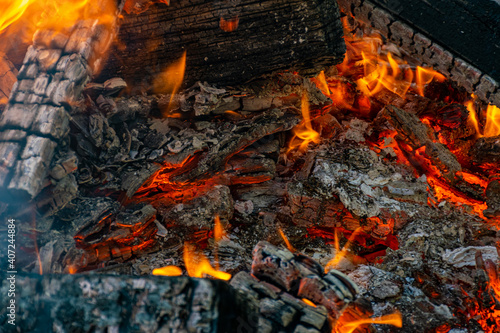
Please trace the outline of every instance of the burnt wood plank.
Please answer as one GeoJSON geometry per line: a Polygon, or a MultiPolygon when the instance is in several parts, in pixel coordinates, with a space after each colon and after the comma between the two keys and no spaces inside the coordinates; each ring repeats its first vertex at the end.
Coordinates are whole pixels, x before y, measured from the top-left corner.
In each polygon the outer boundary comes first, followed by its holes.
{"type": "MultiPolygon", "coordinates": [[[[145,332],[234,332],[242,325],[246,324],[247,332],[255,332],[254,326],[248,324],[252,316],[257,316],[257,309],[251,308],[245,300],[245,296],[221,280],[196,279],[187,277],[170,277],[150,276],[146,277],[89,275],[35,275],[17,274],[16,284],[20,294],[16,304],[17,319],[16,326],[8,325],[7,307],[3,308],[0,313],[2,327],[6,329],[10,326],[20,331],[52,332],[54,326],[65,332],[112,331],[145,332]]],[[[2,274],[2,290],[9,288],[8,276],[2,274]]],[[[2,297],[3,304],[7,304],[9,300],[5,291],[2,297]]]]}
{"type": "Polygon", "coordinates": [[[240,84],[265,74],[286,69],[296,70],[303,74],[315,74],[329,66],[342,61],[345,48],[337,2],[333,0],[321,1],[288,0],[240,1],[181,0],[172,2],[169,6],[162,4],[151,6],[148,11],[140,14],[125,15],[120,29],[119,42],[102,73],[101,80],[115,76],[123,77],[133,88],[149,87],[151,82],[167,65],[180,58],[184,51],[187,51],[187,58],[185,84],[189,86],[198,80],[221,84],[240,84]],[[229,31],[223,22],[237,22],[237,28],[233,31],[229,31]]]}

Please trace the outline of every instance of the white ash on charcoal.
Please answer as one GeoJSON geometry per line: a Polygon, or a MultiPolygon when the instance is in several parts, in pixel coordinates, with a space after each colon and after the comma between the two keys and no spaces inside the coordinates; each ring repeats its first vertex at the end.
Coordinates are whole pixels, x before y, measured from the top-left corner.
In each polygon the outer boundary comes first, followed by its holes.
{"type": "MultiPolygon", "coordinates": [[[[481,318],[479,314],[472,319],[467,314],[475,311],[476,302],[481,302],[485,298],[477,293],[476,276],[481,276],[477,269],[477,253],[483,254],[485,261],[498,262],[498,256],[496,244],[498,232],[482,222],[479,218],[471,219],[469,215],[455,211],[449,215],[437,212],[426,217],[419,216],[403,226],[397,235],[401,241],[397,250],[388,250],[382,264],[376,267],[360,266],[347,275],[360,287],[362,296],[370,300],[376,315],[390,313],[397,309],[402,313],[404,332],[420,332],[423,326],[436,329],[444,324],[451,329],[465,329],[469,332],[478,332],[481,326],[475,321],[481,318]]],[[[386,327],[378,327],[377,332],[397,332],[397,330],[386,327]]],[[[490,306],[481,305],[482,309],[490,306]]]]}
{"type": "MultiPolygon", "coordinates": [[[[296,332],[330,332],[335,321],[346,308],[361,305],[363,301],[357,297],[358,288],[350,279],[341,272],[333,270],[325,274],[322,266],[306,256],[292,253],[288,250],[276,247],[266,242],[259,242],[253,250],[253,259],[251,275],[245,272],[240,272],[233,277],[230,284],[247,295],[250,301],[258,307],[260,314],[258,325],[258,332],[275,332],[279,331],[296,332]],[[301,299],[312,301],[315,307],[305,302],[301,299]]],[[[370,312],[369,306],[365,311],[370,312]]]]}
{"type": "Polygon", "coordinates": [[[313,159],[309,173],[306,179],[293,181],[287,184],[287,193],[293,221],[301,226],[341,227],[353,231],[363,225],[363,231],[378,237],[384,237],[391,233],[394,227],[398,228],[410,218],[419,212],[427,201],[427,183],[422,179],[417,179],[407,167],[387,162],[370,149],[348,144],[338,144],[331,148],[319,149],[313,159]],[[374,220],[364,225],[359,220],[373,217],[392,218],[394,223],[389,229],[380,221],[374,220]]]}

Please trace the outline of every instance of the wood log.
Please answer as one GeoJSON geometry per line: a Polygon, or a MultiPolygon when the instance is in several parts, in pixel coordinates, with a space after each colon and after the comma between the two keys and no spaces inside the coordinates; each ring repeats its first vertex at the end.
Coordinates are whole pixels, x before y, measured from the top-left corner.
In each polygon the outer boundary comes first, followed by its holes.
{"type": "MultiPolygon", "coordinates": [[[[186,277],[170,277],[150,276],[146,277],[89,275],[35,275],[17,274],[14,287],[19,294],[16,305],[16,326],[7,324],[9,309],[5,305],[0,312],[2,328],[7,332],[8,327],[13,327],[13,331],[33,332],[52,332],[56,326],[59,331],[72,332],[104,331],[113,332],[121,330],[137,332],[236,332],[244,326],[246,332],[256,332],[255,325],[249,325],[258,314],[257,309],[250,306],[243,293],[239,293],[225,282],[219,280],[197,279],[186,277]]],[[[7,275],[2,274],[2,290],[8,290],[10,283],[7,275]]],[[[10,304],[7,291],[2,296],[2,304],[10,304]]]]}
{"type": "Polygon", "coordinates": [[[187,50],[185,85],[189,86],[198,80],[221,84],[240,84],[264,74],[288,69],[295,70],[302,74],[313,75],[324,69],[341,61],[345,50],[342,27],[336,1],[273,0],[257,1],[244,0],[234,1],[181,0],[172,2],[169,6],[162,4],[153,5],[149,10],[138,15],[125,15],[119,34],[120,41],[114,50],[98,80],[103,80],[116,76],[122,77],[133,87],[149,87],[153,79],[171,63],[179,58],[187,50]]]}
{"type": "Polygon", "coordinates": [[[12,63],[7,57],[6,55],[0,52],[0,106],[7,103],[11,91],[14,84],[17,80],[17,70],[12,63]]]}

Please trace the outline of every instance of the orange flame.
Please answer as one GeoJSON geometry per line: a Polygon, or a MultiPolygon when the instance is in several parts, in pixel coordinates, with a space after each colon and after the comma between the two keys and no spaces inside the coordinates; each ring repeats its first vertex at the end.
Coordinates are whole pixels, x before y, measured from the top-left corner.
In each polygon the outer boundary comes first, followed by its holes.
{"type": "Polygon", "coordinates": [[[186,63],[186,50],[184,52],[180,59],[179,59],[170,65],[160,74],[157,77],[154,81],[153,86],[155,93],[160,93],[171,94],[171,95],[168,107],[164,115],[168,114],[172,108],[175,95],[179,89],[183,81],[185,73],[186,63]]]}
{"type": "Polygon", "coordinates": [[[500,109],[497,107],[493,105],[488,105],[486,112],[486,121],[483,135],[486,137],[490,137],[500,135],[500,109]]]}
{"type": "Polygon", "coordinates": [[[483,213],[484,210],[487,209],[487,204],[483,202],[469,198],[466,195],[456,191],[441,181],[435,176],[431,175],[427,175],[428,184],[432,187],[433,191],[438,203],[444,200],[454,204],[456,206],[461,206],[465,205],[471,207],[475,214],[483,219],[487,220],[483,213]]]}
{"type": "MultiPolygon", "coordinates": [[[[361,54],[363,59],[364,71],[365,76],[357,81],[358,87],[365,95],[372,96],[381,91],[384,87],[389,90],[404,98],[411,85],[413,78],[413,72],[408,68],[403,71],[400,68],[400,64],[395,60],[390,52],[387,55],[387,61],[371,54],[366,53],[362,50],[361,54]]],[[[401,61],[401,65],[405,65],[407,63],[401,61]]]]}
{"type": "Polygon", "coordinates": [[[208,259],[192,245],[188,243],[185,243],[183,256],[185,265],[189,276],[199,278],[201,278],[207,275],[223,280],[228,280],[231,278],[231,274],[214,269],[211,265],[208,259]]]}
{"type": "Polygon", "coordinates": [[[292,252],[296,252],[295,248],[293,247],[284,233],[280,227],[278,227],[278,232],[279,230],[280,235],[284,241],[286,245],[287,248],[292,252]]]}
{"type": "MultiPolygon", "coordinates": [[[[346,39],[347,52],[343,63],[337,66],[340,74],[346,76],[354,76],[358,78],[356,82],[360,91],[367,96],[373,96],[385,88],[403,98],[411,87],[414,80],[417,93],[423,96],[425,86],[434,80],[442,81],[446,78],[441,74],[431,68],[416,67],[415,74],[406,61],[396,57],[390,52],[385,52],[382,46],[384,44],[381,38],[377,35],[358,37],[349,34],[349,29],[347,26],[346,39]],[[362,65],[362,74],[360,79],[359,69],[362,65]]],[[[345,27],[346,21],[343,22],[345,27]]]]}
{"type": "Polygon", "coordinates": [[[359,326],[367,324],[383,324],[392,325],[401,328],[402,326],[402,316],[400,312],[395,312],[395,313],[374,318],[364,318],[348,322],[344,322],[342,316],[340,317],[332,331],[332,333],[351,333],[355,331],[359,326]]]}
{"type": "Polygon", "coordinates": [[[335,232],[335,243],[336,253],[334,257],[326,264],[325,269],[325,273],[329,273],[327,272],[331,269],[335,269],[342,259],[346,256],[347,252],[351,246],[356,236],[362,231],[362,227],[358,227],[351,235],[346,243],[343,248],[339,252],[339,246],[337,229],[335,232]]]}
{"type": "Polygon", "coordinates": [[[433,81],[434,79],[440,82],[442,82],[446,79],[443,75],[436,71],[430,68],[425,68],[418,66],[417,65],[416,74],[416,81],[417,91],[420,96],[424,96],[424,91],[425,85],[426,85],[433,81]]]}
{"type": "Polygon", "coordinates": [[[214,239],[216,243],[220,242],[225,236],[226,238],[226,233],[220,221],[220,219],[218,215],[217,215],[214,220],[214,239]]]}
{"type": "Polygon", "coordinates": [[[288,152],[292,150],[297,148],[301,153],[305,152],[310,142],[319,143],[320,141],[320,137],[319,133],[312,128],[309,110],[309,103],[308,98],[306,93],[303,93],[301,100],[301,110],[303,118],[302,122],[297,125],[293,130],[294,136],[291,141],[289,147],[288,152]]]}
{"type": "Polygon", "coordinates": [[[469,116],[468,120],[474,127],[478,136],[481,137],[491,137],[500,135],[500,109],[496,106],[492,105],[488,105],[486,111],[486,119],[484,125],[483,131],[480,130],[480,124],[476,110],[473,101],[468,101],[464,104],[469,112],[469,116]]]}
{"type": "Polygon", "coordinates": [[[171,265],[163,267],[154,269],[152,272],[153,275],[166,276],[180,276],[182,275],[182,271],[179,267],[171,265]]]}
{"type": "Polygon", "coordinates": [[[316,78],[318,83],[317,85],[320,90],[327,96],[328,96],[331,94],[326,78],[324,71],[321,71],[317,76],[316,78]]]}
{"type": "Polygon", "coordinates": [[[218,256],[219,250],[219,244],[221,240],[225,237],[226,237],[226,233],[222,225],[221,224],[220,219],[218,215],[217,214],[214,220],[214,228],[215,254],[214,256],[215,258],[216,269],[218,270],[219,268],[219,254],[218,256]]]}

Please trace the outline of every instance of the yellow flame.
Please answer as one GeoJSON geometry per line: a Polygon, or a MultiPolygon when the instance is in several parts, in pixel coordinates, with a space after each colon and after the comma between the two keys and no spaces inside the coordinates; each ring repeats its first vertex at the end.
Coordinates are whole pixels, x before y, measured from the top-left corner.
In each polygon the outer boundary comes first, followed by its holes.
{"type": "Polygon", "coordinates": [[[201,278],[207,275],[217,278],[217,279],[228,280],[231,278],[231,274],[214,269],[211,265],[208,259],[192,245],[186,242],[184,247],[184,251],[183,255],[184,261],[188,275],[192,277],[201,278]]]}
{"type": "Polygon", "coordinates": [[[305,152],[307,147],[310,142],[319,143],[320,141],[320,137],[319,133],[312,128],[309,110],[309,102],[308,97],[306,93],[303,93],[301,100],[301,110],[303,118],[302,122],[297,125],[293,130],[294,136],[291,141],[289,147],[288,152],[294,149],[298,148],[300,152],[305,152]]]}
{"type": "Polygon", "coordinates": [[[169,113],[172,108],[175,95],[180,88],[184,79],[186,63],[186,50],[184,52],[180,59],[179,59],[167,67],[162,73],[158,75],[154,81],[153,85],[155,93],[171,94],[169,103],[168,108],[164,114],[165,115],[169,113]]]}
{"type": "Polygon", "coordinates": [[[488,105],[486,111],[486,119],[484,125],[483,131],[480,130],[480,126],[478,116],[473,101],[468,101],[464,104],[469,112],[469,116],[468,120],[474,127],[478,136],[481,137],[491,137],[500,135],[500,109],[496,106],[492,105],[488,105]]]}
{"type": "Polygon", "coordinates": [[[324,71],[321,71],[317,76],[318,84],[319,82],[318,88],[327,96],[331,95],[330,94],[330,91],[326,78],[324,71]]]}
{"type": "Polygon", "coordinates": [[[431,82],[435,79],[440,82],[444,81],[446,79],[443,75],[436,71],[430,68],[425,68],[418,66],[417,65],[416,74],[416,81],[417,91],[420,96],[424,96],[424,91],[425,85],[429,84],[431,82]]]}
{"type": "Polygon", "coordinates": [[[379,317],[373,318],[364,318],[345,323],[340,319],[338,320],[336,325],[332,332],[333,333],[351,333],[355,331],[360,325],[369,324],[383,324],[392,325],[401,328],[402,326],[402,317],[400,312],[395,312],[395,313],[379,317]]]}
{"type": "Polygon", "coordinates": [[[179,267],[171,265],[163,267],[154,269],[152,272],[153,275],[166,276],[180,276],[182,275],[182,271],[179,267]]]}
{"type": "Polygon", "coordinates": [[[2,12],[0,15],[0,32],[19,19],[25,12],[29,6],[34,0],[19,0],[15,1],[9,0],[0,0],[0,7],[2,8],[2,12]]]}
{"type": "Polygon", "coordinates": [[[486,112],[486,121],[483,135],[486,137],[490,137],[500,135],[500,109],[497,107],[493,105],[488,105],[486,112]]]}
{"type": "Polygon", "coordinates": [[[345,256],[346,256],[347,252],[351,246],[356,236],[362,231],[362,227],[358,227],[351,235],[341,251],[339,251],[339,247],[337,231],[335,234],[335,241],[336,253],[334,257],[326,264],[325,269],[325,274],[326,272],[327,274],[330,269],[334,269],[345,256]]]}

